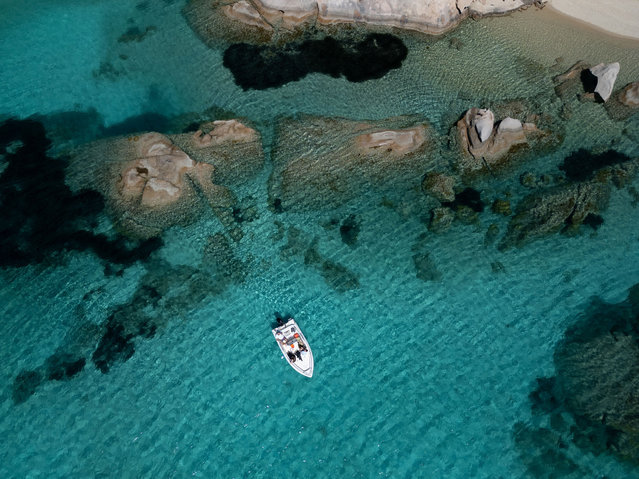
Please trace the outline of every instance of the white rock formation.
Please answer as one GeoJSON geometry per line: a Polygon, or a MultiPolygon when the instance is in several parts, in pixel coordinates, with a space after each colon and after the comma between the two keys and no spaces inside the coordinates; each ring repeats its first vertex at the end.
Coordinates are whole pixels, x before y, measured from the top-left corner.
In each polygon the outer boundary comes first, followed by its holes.
{"type": "Polygon", "coordinates": [[[366,134],[359,135],[355,140],[361,151],[365,153],[369,153],[379,149],[386,152],[404,155],[418,150],[425,143],[425,129],[422,125],[416,127],[400,130],[384,130],[366,134]]]}
{"type": "Polygon", "coordinates": [[[488,109],[479,109],[476,113],[474,117],[471,121],[475,128],[481,142],[485,142],[489,138],[492,133],[494,125],[494,115],[492,111],[488,109]]]}
{"type": "Polygon", "coordinates": [[[373,25],[385,25],[422,31],[428,33],[442,33],[455,25],[468,14],[484,15],[505,13],[533,4],[534,0],[345,0],[241,0],[221,3],[225,16],[252,26],[257,26],[269,30],[279,27],[290,29],[309,21],[316,21],[322,24],[351,23],[365,23],[373,25]]]}
{"type": "Polygon", "coordinates": [[[512,117],[506,117],[499,123],[498,128],[498,133],[505,132],[515,132],[523,130],[523,126],[520,120],[511,118],[512,117]]]}
{"type": "Polygon", "coordinates": [[[620,65],[617,61],[613,63],[605,64],[601,63],[591,68],[590,71],[597,79],[597,85],[594,92],[600,95],[604,102],[608,100],[613,90],[615,81],[620,70],[620,65]]]}

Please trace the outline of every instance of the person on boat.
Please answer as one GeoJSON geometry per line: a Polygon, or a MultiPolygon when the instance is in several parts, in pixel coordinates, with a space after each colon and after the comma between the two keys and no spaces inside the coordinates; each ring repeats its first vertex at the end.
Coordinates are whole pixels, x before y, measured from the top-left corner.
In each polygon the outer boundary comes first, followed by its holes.
{"type": "Polygon", "coordinates": [[[296,357],[293,353],[289,351],[288,353],[287,351],[287,355],[291,363],[294,363],[296,361],[296,357]]]}
{"type": "Polygon", "coordinates": [[[277,340],[282,341],[286,338],[284,337],[283,333],[280,330],[276,330],[276,332],[275,336],[277,340]]]}
{"type": "Polygon", "coordinates": [[[300,351],[299,349],[295,351],[295,356],[298,358],[296,359],[302,360],[302,356],[300,351]]]}

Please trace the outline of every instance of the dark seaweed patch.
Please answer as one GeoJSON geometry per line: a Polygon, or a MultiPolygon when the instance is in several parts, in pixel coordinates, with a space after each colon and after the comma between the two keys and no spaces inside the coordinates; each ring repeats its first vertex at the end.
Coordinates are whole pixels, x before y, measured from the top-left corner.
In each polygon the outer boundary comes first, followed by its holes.
{"type": "Polygon", "coordinates": [[[483,212],[484,208],[484,204],[481,200],[480,192],[471,188],[466,188],[461,192],[456,194],[454,200],[450,202],[442,202],[442,205],[450,208],[456,211],[461,206],[469,207],[473,211],[477,213],[483,212]]]}
{"type": "Polygon", "coordinates": [[[92,360],[97,368],[104,374],[108,373],[113,363],[118,362],[124,362],[131,358],[135,351],[134,345],[132,341],[135,335],[126,333],[123,325],[114,321],[114,314],[108,320],[106,332],[101,338],[99,343],[92,355],[92,360]]]}
{"type": "Polygon", "coordinates": [[[86,359],[81,357],[79,359],[68,354],[58,353],[49,357],[46,362],[47,380],[66,380],[76,375],[83,370],[86,363],[86,359]]]}
{"type": "Polygon", "coordinates": [[[360,232],[360,225],[357,220],[356,216],[351,214],[343,221],[340,227],[340,234],[343,242],[349,246],[353,246],[356,244],[359,232],[360,232]]]}
{"type": "Polygon", "coordinates": [[[0,154],[4,155],[7,165],[0,177],[0,235],[3,240],[0,244],[0,267],[19,267],[44,261],[58,251],[72,250],[83,251],[90,250],[102,259],[119,264],[129,264],[145,258],[162,244],[157,240],[136,244],[130,243],[121,238],[110,239],[103,235],[97,235],[89,231],[97,223],[97,217],[104,209],[104,200],[98,192],[87,190],[73,194],[64,182],[65,160],[46,156],[51,143],[41,123],[33,120],[21,120],[9,119],[0,126],[0,154]]]}
{"type": "Polygon", "coordinates": [[[565,172],[567,178],[574,181],[583,181],[592,177],[593,173],[602,168],[624,162],[629,161],[630,157],[615,150],[608,150],[599,154],[595,154],[585,149],[580,149],[565,158],[563,164],[559,166],[559,169],[565,172]]]}
{"type": "Polygon", "coordinates": [[[241,43],[232,45],[224,52],[223,65],[233,73],[236,84],[245,90],[252,89],[264,89],[281,86],[289,82],[300,80],[310,73],[322,73],[335,78],[343,76],[349,81],[356,82],[380,78],[386,74],[389,70],[399,68],[407,55],[407,48],[399,38],[388,34],[371,34],[361,41],[339,41],[331,37],[326,37],[320,40],[310,40],[290,43],[283,46],[260,46],[241,43]]]}
{"type": "Polygon", "coordinates": [[[604,220],[602,216],[596,214],[590,213],[588,213],[583,222],[583,224],[584,224],[591,227],[592,229],[597,230],[604,222],[604,220]]]}
{"type": "Polygon", "coordinates": [[[36,371],[24,371],[19,373],[14,381],[12,391],[12,398],[15,404],[19,404],[25,402],[30,396],[34,394],[37,388],[43,380],[41,374],[36,371]]]}
{"type": "MultiPolygon", "coordinates": [[[[539,378],[530,396],[532,411],[536,414],[550,416],[550,429],[518,426],[514,431],[516,440],[522,448],[521,457],[536,477],[553,477],[557,470],[567,466],[567,473],[573,473],[573,467],[562,449],[578,448],[596,455],[607,453],[636,464],[639,460],[639,364],[639,319],[636,306],[636,293],[639,285],[629,290],[628,300],[618,304],[607,304],[595,299],[591,302],[580,320],[566,330],[564,340],[556,346],[554,357],[556,376],[551,378],[539,378]]],[[[586,477],[582,470],[576,477],[586,477]]]]}

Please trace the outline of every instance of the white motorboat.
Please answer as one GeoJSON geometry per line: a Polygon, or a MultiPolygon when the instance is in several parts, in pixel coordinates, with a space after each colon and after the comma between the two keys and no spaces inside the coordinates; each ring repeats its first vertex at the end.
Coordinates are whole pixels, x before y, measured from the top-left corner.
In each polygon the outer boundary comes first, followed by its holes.
{"type": "Polygon", "coordinates": [[[279,325],[271,330],[284,357],[291,366],[299,373],[307,377],[312,377],[314,365],[313,355],[310,346],[299,327],[293,318],[284,323],[279,325]]]}

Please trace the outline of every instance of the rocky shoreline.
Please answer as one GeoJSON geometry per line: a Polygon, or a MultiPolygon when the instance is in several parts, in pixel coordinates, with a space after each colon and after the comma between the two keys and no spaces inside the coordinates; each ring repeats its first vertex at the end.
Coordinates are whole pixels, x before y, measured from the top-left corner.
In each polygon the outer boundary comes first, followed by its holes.
{"type": "Polygon", "coordinates": [[[191,0],[184,10],[185,16],[193,28],[203,39],[216,38],[234,42],[241,41],[253,43],[289,41],[304,31],[313,28],[329,28],[339,26],[357,25],[372,28],[393,28],[437,35],[449,31],[469,16],[477,17],[503,14],[535,5],[541,7],[547,0],[437,0],[426,2],[408,2],[404,0],[305,0],[301,1],[281,0],[238,0],[229,2],[223,1],[191,0]]]}

